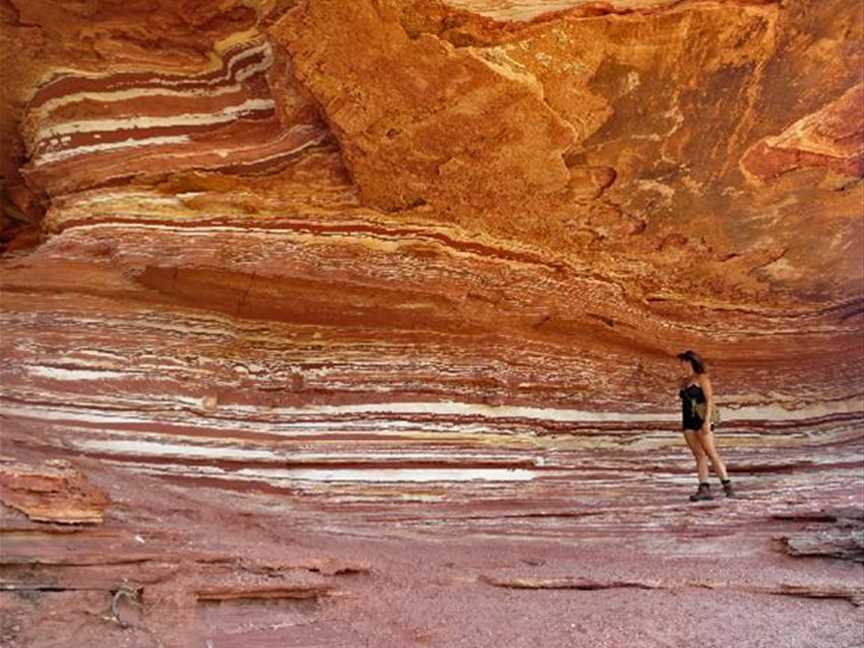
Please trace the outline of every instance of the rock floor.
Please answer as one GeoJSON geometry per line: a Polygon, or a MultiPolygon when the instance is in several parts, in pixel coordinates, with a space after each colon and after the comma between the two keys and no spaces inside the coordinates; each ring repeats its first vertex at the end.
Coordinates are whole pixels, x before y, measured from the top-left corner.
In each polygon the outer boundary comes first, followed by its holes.
{"type": "Polygon", "coordinates": [[[694,483],[685,449],[671,435],[666,446],[649,450],[548,447],[531,480],[495,481],[498,476],[448,481],[353,482],[350,469],[339,480],[263,482],[207,479],[193,462],[187,474],[149,474],[132,456],[92,457],[11,433],[4,444],[3,502],[43,501],[42,516],[85,510],[81,497],[99,507],[98,491],[111,498],[99,523],[66,524],[32,520],[20,509],[4,506],[2,522],[2,579],[0,640],[4,646],[42,648],[77,645],[244,647],[467,646],[654,646],[850,648],[864,645],[864,456],[861,438],[815,447],[778,445],[767,458],[765,448],[728,447],[724,455],[741,497],[692,504],[686,499],[694,483]],[[47,473],[63,469],[79,474],[89,488],[69,478],[48,500],[47,473]]]}

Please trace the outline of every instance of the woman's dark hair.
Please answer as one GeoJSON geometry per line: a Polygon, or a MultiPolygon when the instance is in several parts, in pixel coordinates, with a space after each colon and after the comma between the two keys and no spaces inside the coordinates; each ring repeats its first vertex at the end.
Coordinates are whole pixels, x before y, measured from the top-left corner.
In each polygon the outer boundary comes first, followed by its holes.
{"type": "Polygon", "coordinates": [[[706,373],[707,369],[704,360],[698,354],[691,350],[687,350],[687,351],[677,354],[677,359],[684,361],[689,361],[695,373],[699,374],[706,373]]]}

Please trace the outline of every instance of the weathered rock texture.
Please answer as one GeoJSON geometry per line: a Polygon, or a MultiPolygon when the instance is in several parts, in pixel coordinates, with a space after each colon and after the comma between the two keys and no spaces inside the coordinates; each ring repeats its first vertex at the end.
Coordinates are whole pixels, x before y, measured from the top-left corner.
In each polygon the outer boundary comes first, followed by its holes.
{"type": "Polygon", "coordinates": [[[71,624],[80,629],[75,643],[115,643],[123,633],[136,645],[358,645],[358,635],[377,645],[710,645],[723,630],[730,644],[751,645],[761,633],[780,646],[850,646],[861,624],[861,514],[864,492],[864,219],[864,18],[855,2],[642,0],[229,0],[3,1],[1,5],[3,211],[0,226],[0,422],[2,426],[3,544],[4,614],[0,642],[46,647],[71,624]],[[724,417],[717,439],[745,499],[689,509],[682,504],[695,478],[678,427],[675,353],[687,347],[706,355],[724,417]],[[25,468],[94,485],[93,501],[57,491],[49,504],[6,483],[25,468]],[[674,614],[683,601],[706,606],[703,624],[674,614]],[[56,524],[76,501],[81,522],[104,522],[87,528],[56,524]],[[26,495],[53,522],[27,518],[26,495]],[[307,568],[344,561],[348,573],[307,568]],[[717,574],[704,574],[706,556],[718,562],[717,574]]]}
{"type": "Polygon", "coordinates": [[[104,510],[110,501],[105,493],[89,484],[87,477],[63,460],[52,460],[44,468],[18,464],[0,456],[0,501],[7,506],[23,512],[32,520],[37,521],[76,524],[102,522],[104,510]]]}

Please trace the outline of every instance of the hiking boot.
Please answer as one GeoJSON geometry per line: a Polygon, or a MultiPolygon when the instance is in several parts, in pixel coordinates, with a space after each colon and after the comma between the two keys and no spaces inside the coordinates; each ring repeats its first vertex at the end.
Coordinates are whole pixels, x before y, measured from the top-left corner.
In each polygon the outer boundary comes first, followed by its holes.
{"type": "Polygon", "coordinates": [[[700,482],[696,493],[690,495],[689,498],[692,501],[708,500],[712,500],[713,498],[710,491],[710,484],[706,482],[700,482]]]}
{"type": "Polygon", "coordinates": [[[724,480],[721,480],[721,483],[726,496],[727,497],[734,497],[735,493],[731,481],[728,479],[724,480]]]}

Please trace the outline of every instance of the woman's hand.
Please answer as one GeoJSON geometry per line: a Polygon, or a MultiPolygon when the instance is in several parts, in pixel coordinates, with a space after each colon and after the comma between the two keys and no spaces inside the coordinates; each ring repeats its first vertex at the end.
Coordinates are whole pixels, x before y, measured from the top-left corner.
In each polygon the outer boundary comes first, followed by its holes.
{"type": "Polygon", "coordinates": [[[706,434],[711,430],[711,415],[714,404],[713,387],[709,378],[703,374],[699,374],[699,381],[706,399],[705,406],[705,417],[699,432],[706,434]]]}

